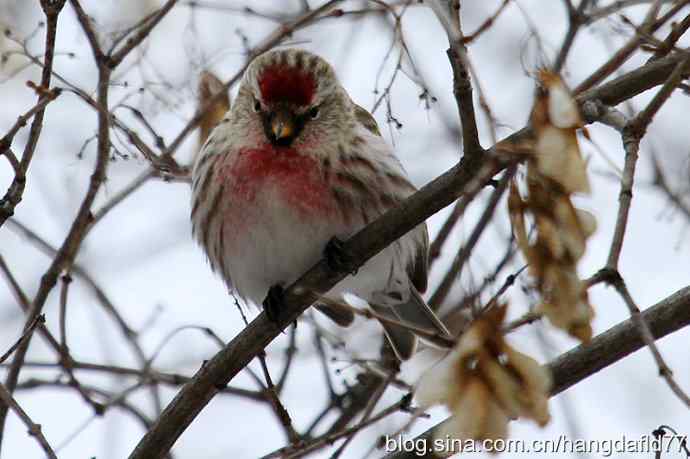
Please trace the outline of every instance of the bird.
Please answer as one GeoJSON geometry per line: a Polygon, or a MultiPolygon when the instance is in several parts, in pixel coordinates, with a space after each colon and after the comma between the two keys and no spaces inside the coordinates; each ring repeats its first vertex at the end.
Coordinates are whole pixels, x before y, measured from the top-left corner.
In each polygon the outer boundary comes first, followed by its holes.
{"type": "MultiPolygon", "coordinates": [[[[279,315],[284,289],[325,256],[330,265],[341,266],[349,259],[342,242],[416,191],[393,150],[381,135],[374,117],[351,99],[328,62],[316,54],[297,48],[277,48],[256,56],[246,68],[231,107],[209,136],[196,158],[192,173],[191,219],[193,236],[206,253],[212,269],[221,276],[228,288],[246,302],[264,308],[270,318],[279,315]]],[[[451,335],[420,295],[427,289],[428,253],[428,234],[426,224],[422,223],[380,252],[329,290],[315,306],[340,325],[347,326],[354,320],[352,310],[339,307],[348,292],[364,300],[376,314],[397,357],[407,361],[415,352],[418,340],[413,327],[421,328],[444,338],[451,335]]]]}

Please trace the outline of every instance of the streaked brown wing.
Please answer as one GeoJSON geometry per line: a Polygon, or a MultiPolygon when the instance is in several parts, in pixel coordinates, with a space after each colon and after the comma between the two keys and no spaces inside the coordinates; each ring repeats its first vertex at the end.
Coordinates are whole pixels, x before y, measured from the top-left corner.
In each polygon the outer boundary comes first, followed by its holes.
{"type": "MultiPolygon", "coordinates": [[[[407,273],[416,289],[421,293],[426,292],[428,281],[428,255],[429,243],[428,232],[426,224],[422,224],[413,230],[411,235],[415,238],[417,250],[412,260],[406,268],[407,273]]],[[[372,133],[380,137],[381,134],[375,119],[367,110],[353,102],[355,109],[355,115],[358,122],[372,133]]],[[[416,191],[416,188],[409,182],[405,184],[410,188],[416,191]]],[[[398,178],[407,182],[407,180],[402,177],[398,178]]],[[[396,200],[395,204],[400,203],[396,200]]]]}

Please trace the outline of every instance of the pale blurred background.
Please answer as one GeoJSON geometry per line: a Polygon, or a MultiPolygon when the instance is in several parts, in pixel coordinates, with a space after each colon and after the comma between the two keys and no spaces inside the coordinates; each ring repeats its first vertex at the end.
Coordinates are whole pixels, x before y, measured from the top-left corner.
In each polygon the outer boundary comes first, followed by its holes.
{"type": "MultiPolygon", "coordinates": [[[[140,342],[149,357],[172,330],[189,325],[208,327],[227,342],[243,327],[238,310],[190,237],[188,184],[152,180],[108,214],[86,238],[76,262],[94,278],[133,329],[141,331],[140,342]]],[[[243,11],[244,6],[271,17],[298,15],[303,1],[216,1],[179,3],[144,44],[115,72],[110,104],[127,99],[169,144],[194,113],[199,71],[207,69],[227,81],[245,62],[245,45],[254,46],[275,29],[276,21],[243,11]]],[[[652,184],[651,153],[657,154],[673,188],[686,195],[690,189],[689,96],[678,91],[657,115],[642,146],[631,213],[620,268],[637,303],[645,308],[690,283],[688,222],[652,184]]],[[[416,185],[421,186],[454,165],[460,157],[458,121],[444,31],[428,7],[414,3],[402,14],[402,32],[416,71],[406,56],[390,91],[390,113],[385,99],[374,112],[383,134],[394,147],[416,185]],[[420,96],[426,87],[435,100],[428,109],[420,96]]],[[[644,349],[551,399],[552,421],[544,430],[529,422],[510,423],[511,438],[548,439],[564,434],[570,438],[597,439],[640,438],[664,423],[690,435],[690,415],[660,378],[649,351],[644,349]]],[[[513,0],[489,30],[471,44],[470,55],[501,138],[526,125],[533,97],[534,71],[554,58],[568,26],[563,2],[555,0],[513,0]]],[[[83,144],[96,132],[96,112],[73,94],[65,93],[47,108],[44,128],[28,178],[27,189],[14,217],[54,246],[60,246],[75,215],[93,169],[96,143],[83,144]]],[[[73,390],[51,387],[59,369],[26,366],[19,382],[35,379],[46,384],[17,391],[18,401],[42,428],[61,458],[126,458],[145,431],[131,415],[115,407],[99,419],[73,390]]],[[[327,19],[294,34],[288,43],[320,54],[333,64],[343,84],[356,102],[370,110],[389,83],[401,52],[398,45],[387,55],[394,38],[391,15],[369,14],[327,19]]],[[[259,457],[287,444],[282,431],[267,405],[224,394],[215,398],[173,447],[174,457],[207,459],[259,457]]],[[[595,145],[581,138],[593,185],[593,195],[576,200],[578,205],[593,212],[599,224],[578,271],[586,278],[604,265],[613,230],[619,187],[617,172],[602,154],[622,169],[624,152],[617,132],[598,124],[589,131],[595,145]]],[[[90,287],[76,276],[69,290],[67,327],[70,350],[78,361],[132,367],[139,365],[114,322],[97,302],[90,287]]],[[[329,400],[313,338],[311,322],[298,327],[296,360],[281,397],[299,430],[304,430],[329,400]]],[[[578,36],[562,74],[571,87],[582,81],[633,33],[615,14],[584,29],[578,36]]],[[[54,69],[67,80],[94,95],[97,74],[87,42],[68,3],[60,17],[54,69]]],[[[316,317],[318,322],[345,341],[345,350],[326,346],[332,377],[339,388],[354,383],[360,368],[350,363],[353,357],[376,358],[380,340],[378,325],[358,319],[360,326],[343,331],[316,317]]],[[[35,102],[35,94],[24,82],[40,80],[40,70],[13,53],[0,69],[0,136],[35,102]]],[[[449,298],[449,305],[481,282],[503,255],[510,230],[506,208],[503,202],[449,298]]],[[[51,260],[9,223],[0,229],[0,253],[31,298],[51,260]]],[[[153,364],[156,369],[190,375],[217,351],[217,344],[200,330],[179,331],[162,349],[153,364]]],[[[159,6],[157,0],[83,0],[83,7],[92,15],[103,42],[159,6]]],[[[578,343],[547,324],[537,322],[510,335],[510,343],[544,363],[578,343]]],[[[97,201],[96,209],[149,167],[122,135],[116,134],[107,182],[97,201]]],[[[0,24],[16,37],[29,37],[43,18],[36,0],[0,0],[0,24]]],[[[690,330],[684,329],[660,341],[658,346],[681,386],[690,390],[690,330]]],[[[431,293],[481,213],[488,189],[456,227],[431,273],[431,293]]],[[[0,282],[0,354],[16,341],[26,320],[5,281],[0,282]]],[[[628,317],[628,310],[613,290],[600,285],[589,290],[596,312],[595,335],[628,317]]],[[[3,459],[38,458],[44,455],[13,413],[9,413],[2,450],[3,459]]],[[[379,436],[395,432],[409,417],[401,413],[360,433],[344,453],[345,458],[380,457],[382,451],[370,451],[379,436]]],[[[463,30],[473,32],[502,3],[497,0],[463,2],[463,30]]],[[[134,385],[135,379],[78,370],[79,381],[118,394],[134,385]]],[[[520,290],[529,279],[525,273],[509,292],[511,318],[520,316],[534,300],[520,290]]],[[[36,335],[26,358],[29,363],[56,363],[55,353],[36,335]]],[[[268,364],[275,376],[281,371],[289,334],[282,335],[268,349],[268,364]]],[[[424,352],[403,367],[402,379],[411,383],[434,361],[424,352]]],[[[148,389],[136,389],[126,398],[152,418],[155,414],[148,389]]],[[[502,272],[482,298],[489,298],[524,262],[519,254],[502,272]]],[[[47,327],[57,331],[59,286],[52,293],[45,308],[47,327]]],[[[123,108],[115,112],[150,145],[155,144],[137,118],[123,108]]],[[[175,157],[182,164],[188,164],[197,146],[197,137],[190,136],[175,157]]],[[[443,408],[415,424],[409,437],[445,418],[443,408]]],[[[4,192],[13,177],[8,162],[0,159],[0,189],[4,192]]],[[[486,118],[477,108],[482,145],[492,145],[486,118]]],[[[432,238],[450,211],[450,207],[428,221],[432,238]]],[[[42,54],[44,29],[27,42],[31,52],[42,54]]],[[[626,16],[639,24],[648,4],[625,9],[626,16]]],[[[374,3],[348,1],[339,6],[346,11],[374,7],[374,3]]],[[[256,389],[254,381],[243,372],[231,385],[256,389]]],[[[391,388],[378,405],[384,408],[403,393],[391,388]]],[[[638,67],[648,57],[637,53],[622,69],[638,67]]],[[[0,34],[0,52],[12,51],[17,45],[0,34]]],[[[654,94],[651,90],[631,101],[638,110],[654,94]]],[[[20,152],[29,128],[19,133],[12,148],[20,152]]],[[[167,386],[162,391],[164,406],[177,391],[167,386]]],[[[328,458],[333,450],[326,448],[312,456],[328,458]]],[[[686,457],[674,451],[661,457],[686,457]]]]}

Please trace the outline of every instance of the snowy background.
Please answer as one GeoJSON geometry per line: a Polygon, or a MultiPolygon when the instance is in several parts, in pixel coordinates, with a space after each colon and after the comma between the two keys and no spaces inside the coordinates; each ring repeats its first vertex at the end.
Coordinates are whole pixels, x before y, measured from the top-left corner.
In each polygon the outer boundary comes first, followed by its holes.
{"type": "MultiPolygon", "coordinates": [[[[86,238],[76,262],[95,279],[139,336],[149,356],[173,329],[189,325],[209,327],[226,342],[244,326],[222,283],[211,272],[200,249],[192,241],[189,220],[189,185],[152,180],[106,216],[86,238]]],[[[127,97],[169,143],[194,113],[198,72],[207,68],[227,80],[244,64],[243,40],[254,46],[275,28],[276,22],[230,9],[191,8],[183,1],[159,25],[139,53],[135,52],[115,74],[111,102],[127,97]]],[[[690,283],[688,223],[652,185],[651,153],[657,154],[674,188],[682,192],[689,189],[690,99],[678,91],[660,111],[642,145],[628,230],[619,267],[638,305],[645,308],[690,283]]],[[[418,187],[426,183],[459,161],[458,124],[445,33],[428,7],[414,4],[403,15],[402,31],[415,65],[436,102],[428,110],[420,98],[421,86],[400,73],[391,90],[391,112],[403,127],[388,123],[385,102],[374,112],[384,135],[393,146],[418,187]]],[[[550,439],[564,433],[571,438],[597,439],[638,438],[664,423],[690,435],[690,415],[659,377],[650,353],[644,349],[551,399],[552,422],[543,430],[528,422],[511,423],[511,438],[550,439]]],[[[513,1],[489,30],[471,45],[470,54],[502,138],[525,125],[533,101],[533,70],[554,57],[568,26],[562,1],[551,0],[513,1]],[[530,36],[528,18],[538,30],[546,57],[530,36]]],[[[14,217],[53,245],[60,246],[88,184],[95,159],[95,141],[80,149],[96,133],[96,112],[72,94],[65,93],[47,108],[44,130],[28,175],[27,189],[14,217]]],[[[370,109],[391,78],[399,49],[385,60],[393,36],[389,18],[371,15],[324,20],[295,34],[289,42],[322,55],[333,64],[343,84],[357,103],[370,109]]],[[[144,433],[131,416],[117,408],[97,419],[73,390],[44,387],[16,392],[18,401],[42,428],[61,458],[125,458],[144,433]]],[[[172,448],[176,458],[252,458],[284,446],[287,441],[268,406],[225,395],[216,397],[172,448]]],[[[594,193],[576,202],[596,215],[599,224],[578,271],[586,278],[604,265],[612,235],[619,188],[616,172],[604,155],[622,170],[624,152],[617,132],[597,125],[589,127],[595,145],[583,140],[594,193]]],[[[133,367],[138,364],[116,326],[99,305],[87,285],[77,278],[70,287],[67,324],[70,349],[77,361],[133,367]]],[[[298,430],[304,429],[328,400],[309,323],[298,328],[296,362],[282,397],[298,430]]],[[[615,15],[581,31],[563,71],[571,87],[582,81],[634,32],[615,15]]],[[[97,76],[88,44],[69,4],[60,16],[54,69],[67,80],[94,95],[97,76]]],[[[36,100],[26,81],[40,81],[40,70],[13,55],[0,72],[0,135],[36,100]]],[[[51,261],[8,223],[0,231],[0,253],[31,298],[51,261]]],[[[190,375],[217,351],[217,344],[200,330],[189,329],[176,334],[162,349],[153,364],[156,369],[190,375]]],[[[503,254],[510,227],[503,203],[451,295],[450,304],[481,281],[503,254]]],[[[316,318],[345,340],[346,350],[326,350],[338,360],[330,366],[337,384],[354,383],[359,368],[347,362],[353,357],[376,358],[380,332],[373,322],[341,331],[316,318]]],[[[84,1],[83,6],[94,18],[103,41],[158,6],[155,0],[84,1]]],[[[549,325],[538,323],[511,334],[509,340],[517,348],[545,362],[577,344],[549,325]]],[[[0,0],[0,23],[18,37],[29,37],[42,17],[37,1],[0,0]]],[[[690,330],[684,329],[660,341],[658,346],[682,387],[690,390],[690,330]]],[[[149,167],[140,155],[124,159],[115,154],[96,209],[149,167]]],[[[627,309],[613,290],[600,285],[589,290],[596,312],[595,335],[628,317],[627,309]]],[[[19,336],[25,318],[5,282],[0,282],[0,352],[4,352],[19,336]]],[[[488,193],[475,203],[453,232],[431,274],[431,293],[481,212],[488,193]]],[[[9,414],[2,449],[2,458],[40,458],[43,454],[16,416],[9,414]]],[[[360,433],[343,457],[364,458],[379,435],[395,432],[408,418],[401,414],[360,433]]],[[[471,32],[498,8],[500,1],[463,2],[463,30],[471,32]]],[[[79,381],[119,392],[133,385],[134,379],[78,370],[79,381]]],[[[301,1],[257,1],[250,4],[258,12],[298,14],[301,1]]],[[[55,354],[38,335],[34,337],[27,359],[29,363],[55,363],[55,354]]],[[[523,314],[530,303],[519,287],[528,279],[525,274],[509,292],[511,318],[523,314]]],[[[268,348],[268,363],[275,374],[281,370],[288,336],[284,334],[268,348]]],[[[411,383],[432,363],[429,352],[404,365],[402,378],[411,383]]],[[[27,365],[19,379],[55,380],[57,369],[27,365]]],[[[45,308],[47,327],[57,332],[59,287],[53,291],[45,308]]],[[[153,409],[147,389],[136,390],[128,399],[152,416],[153,409]]],[[[425,430],[447,415],[437,408],[430,419],[418,420],[409,436],[425,430]]],[[[130,112],[116,112],[152,146],[152,140],[130,112]]],[[[197,145],[192,135],[175,157],[187,165],[197,145]]],[[[8,163],[0,160],[0,189],[4,192],[13,176],[8,163]]],[[[489,296],[524,262],[519,255],[498,279],[489,296]]],[[[477,110],[482,144],[492,144],[484,114],[477,110]]],[[[432,238],[451,209],[445,209],[428,221],[432,238]]],[[[647,9],[645,5],[626,9],[626,15],[638,23],[647,9]]],[[[43,28],[27,44],[38,55],[43,47],[43,28]]],[[[231,385],[256,389],[253,381],[242,372],[231,385]]],[[[403,394],[391,389],[378,406],[385,407],[403,394]]],[[[622,69],[634,69],[647,58],[637,53],[622,69]]],[[[17,135],[13,148],[21,152],[29,128],[17,135]]],[[[650,91],[631,101],[639,109],[655,93],[650,91]]],[[[241,10],[244,1],[207,2],[241,10]]],[[[12,50],[16,46],[0,35],[0,51],[12,50]]],[[[363,8],[365,2],[344,2],[343,9],[363,8]]],[[[114,137],[122,153],[129,148],[125,139],[114,137]]],[[[166,403],[176,392],[169,387],[162,391],[166,403]]],[[[329,457],[328,448],[313,457],[329,457]]]]}

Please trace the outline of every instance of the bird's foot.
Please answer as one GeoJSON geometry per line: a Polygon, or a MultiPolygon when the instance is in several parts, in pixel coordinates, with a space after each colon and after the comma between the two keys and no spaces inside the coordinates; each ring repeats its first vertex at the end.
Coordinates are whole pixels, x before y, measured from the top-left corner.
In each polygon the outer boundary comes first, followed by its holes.
{"type": "Polygon", "coordinates": [[[284,289],[280,284],[275,284],[269,288],[267,295],[263,302],[263,308],[268,318],[274,323],[279,321],[281,311],[283,306],[284,298],[284,289]]]}
{"type": "Polygon", "coordinates": [[[324,255],[330,268],[336,271],[344,271],[354,275],[357,273],[358,267],[350,253],[348,253],[344,246],[344,242],[336,237],[332,237],[328,242],[324,250],[324,255]]]}

